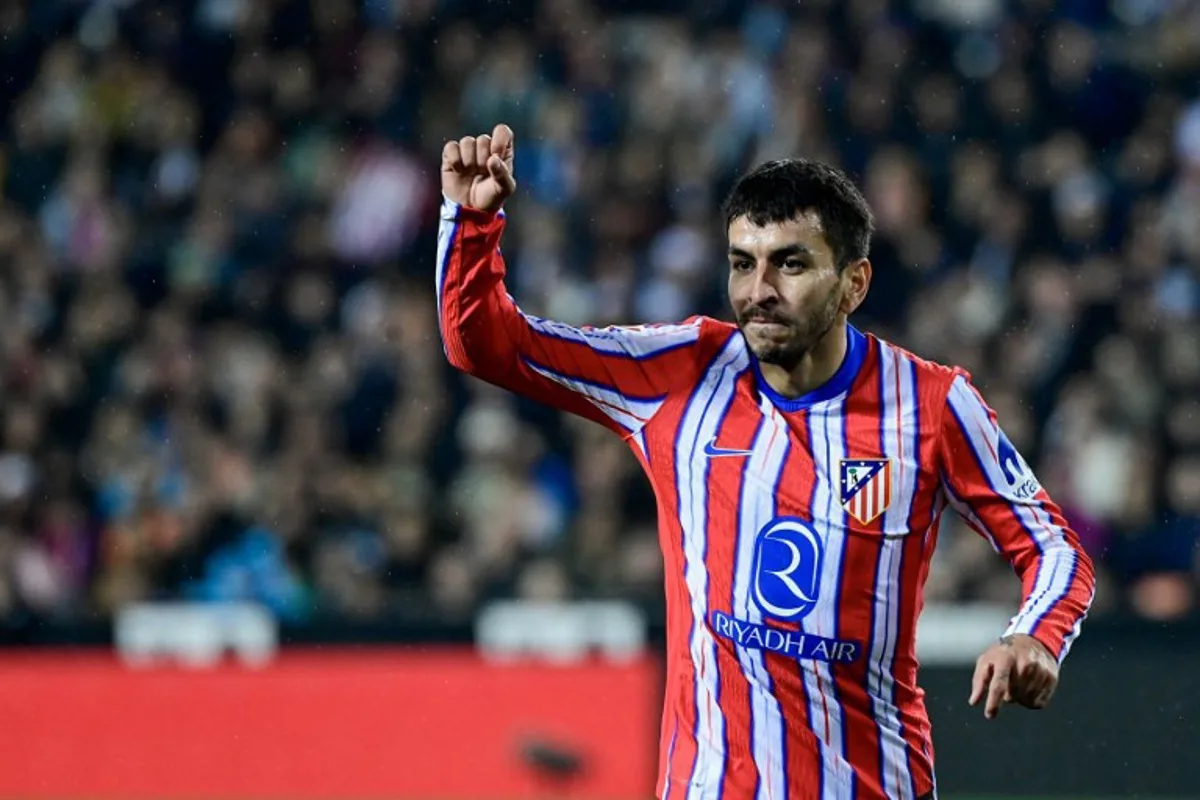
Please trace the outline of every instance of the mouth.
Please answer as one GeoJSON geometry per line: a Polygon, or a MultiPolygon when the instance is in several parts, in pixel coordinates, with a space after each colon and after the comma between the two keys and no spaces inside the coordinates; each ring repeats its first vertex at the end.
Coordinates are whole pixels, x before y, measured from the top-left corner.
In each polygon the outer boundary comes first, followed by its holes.
{"type": "Polygon", "coordinates": [[[745,328],[767,333],[771,333],[780,332],[788,330],[788,326],[784,323],[768,319],[755,317],[748,319],[745,323],[745,328]]]}

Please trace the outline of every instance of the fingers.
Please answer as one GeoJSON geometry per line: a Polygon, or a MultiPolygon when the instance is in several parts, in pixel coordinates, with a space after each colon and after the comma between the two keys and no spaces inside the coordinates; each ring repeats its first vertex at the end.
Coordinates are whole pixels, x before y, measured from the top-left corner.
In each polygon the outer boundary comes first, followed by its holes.
{"type": "Polygon", "coordinates": [[[1011,682],[1011,693],[1018,703],[1027,708],[1034,709],[1044,708],[1049,702],[1057,683],[1057,676],[1055,666],[1041,651],[1031,647],[1022,647],[1017,650],[1014,678],[1011,682]]]}
{"type": "Polygon", "coordinates": [[[444,146],[442,155],[443,171],[449,170],[456,172],[464,172],[464,167],[459,142],[455,141],[448,141],[444,146]]]}
{"type": "Polygon", "coordinates": [[[1034,699],[1032,708],[1037,709],[1045,708],[1049,703],[1053,696],[1058,682],[1054,679],[1050,679],[1034,699]]]}
{"type": "Polygon", "coordinates": [[[481,167],[487,165],[492,152],[492,136],[485,134],[478,137],[475,142],[476,156],[476,163],[481,167]]]}
{"type": "Polygon", "coordinates": [[[513,176],[513,133],[507,125],[496,125],[492,135],[465,136],[455,141],[445,142],[442,157],[442,188],[445,195],[455,201],[471,207],[489,211],[496,211],[505,200],[515,192],[516,182],[513,176]]]}
{"type": "Polygon", "coordinates": [[[1047,674],[1037,674],[1023,690],[1020,700],[1021,704],[1030,709],[1039,709],[1044,707],[1049,699],[1049,680],[1047,674]]]}
{"type": "Polygon", "coordinates": [[[459,172],[482,171],[488,163],[490,158],[494,155],[511,164],[513,136],[511,129],[504,125],[499,125],[495,127],[496,135],[465,136],[456,141],[447,142],[443,150],[443,164],[459,172]]]}
{"type": "Polygon", "coordinates": [[[990,661],[985,658],[980,658],[977,662],[972,681],[972,688],[969,700],[969,705],[974,706],[981,700],[992,675],[993,665],[990,661]]]}
{"type": "Polygon", "coordinates": [[[984,711],[986,719],[994,718],[1003,704],[1017,703],[1027,708],[1038,709],[1045,707],[1051,699],[1058,682],[1057,662],[1040,645],[1030,646],[1018,637],[1017,642],[1003,641],[985,652],[976,663],[969,703],[973,706],[985,698],[984,711]]]}
{"type": "Polygon", "coordinates": [[[491,155],[487,163],[488,172],[500,189],[502,195],[506,197],[511,196],[515,190],[516,183],[511,170],[507,162],[497,155],[491,155]]]}
{"type": "Polygon", "coordinates": [[[514,134],[511,128],[504,124],[497,124],[494,128],[491,137],[491,153],[497,155],[507,161],[511,161],[514,147],[514,134]]]}
{"type": "Polygon", "coordinates": [[[448,141],[443,148],[443,165],[459,171],[466,171],[484,168],[492,155],[496,155],[511,165],[514,136],[512,130],[506,125],[501,124],[496,126],[491,135],[485,134],[478,136],[465,136],[456,141],[448,141]]]}
{"type": "Polygon", "coordinates": [[[474,171],[479,164],[477,157],[478,154],[476,137],[470,136],[464,136],[459,141],[459,147],[462,155],[462,159],[465,170],[470,171],[474,171]]]}
{"type": "Polygon", "coordinates": [[[1057,684],[1057,677],[1049,670],[1036,667],[1019,679],[1013,681],[1012,692],[1016,699],[1022,706],[1032,709],[1042,709],[1049,703],[1057,684]]]}
{"type": "Polygon", "coordinates": [[[1010,686],[1011,668],[1006,665],[995,669],[988,687],[987,698],[985,705],[985,718],[990,719],[994,718],[1003,704],[1012,701],[1010,686]]]}

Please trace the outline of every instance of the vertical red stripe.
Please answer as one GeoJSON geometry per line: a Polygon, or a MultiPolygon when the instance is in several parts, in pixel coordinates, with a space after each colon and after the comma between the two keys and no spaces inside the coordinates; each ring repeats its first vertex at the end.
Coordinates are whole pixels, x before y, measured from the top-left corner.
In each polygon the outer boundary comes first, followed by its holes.
{"type": "Polygon", "coordinates": [[[932,465],[937,464],[940,433],[937,427],[942,418],[942,409],[930,398],[939,391],[920,368],[913,369],[912,356],[897,349],[897,370],[911,370],[918,420],[918,463],[924,467],[917,476],[917,486],[908,520],[909,535],[904,542],[901,582],[898,641],[903,647],[897,647],[894,671],[896,683],[896,703],[900,710],[907,745],[909,768],[917,795],[933,789],[932,746],[929,719],[923,700],[924,692],[917,686],[916,630],[923,603],[923,589],[936,543],[936,525],[935,510],[939,477],[932,465]],[[918,535],[932,526],[934,530],[931,536],[918,535]],[[922,394],[928,384],[931,392],[922,394]]]}
{"type": "MultiPolygon", "coordinates": [[[[706,563],[708,574],[707,602],[709,614],[717,609],[733,617],[732,599],[739,530],[738,509],[748,456],[726,456],[708,459],[707,502],[708,529],[706,563]]],[[[717,646],[719,677],[719,712],[724,716],[726,752],[720,797],[729,799],[751,797],[758,777],[752,750],[752,716],[749,684],[737,655],[736,647],[730,640],[713,634],[717,646]]],[[[751,448],[760,419],[756,403],[748,394],[753,377],[748,372],[738,384],[733,404],[749,404],[754,413],[739,413],[740,408],[732,408],[717,431],[716,446],[725,449],[747,450],[751,448]]]]}
{"type": "MultiPolygon", "coordinates": [[[[807,692],[803,679],[802,666],[795,658],[764,652],[764,660],[779,704],[787,735],[784,743],[789,797],[806,797],[812,795],[821,780],[822,767],[815,733],[816,725],[809,717],[807,692]]],[[[776,516],[795,516],[804,519],[811,519],[815,469],[811,455],[806,412],[784,415],[792,441],[783,465],[776,500],[776,516]]],[[[800,631],[800,624],[773,620],[770,625],[784,630],[800,631]]]]}
{"type": "MultiPolygon", "coordinates": [[[[694,734],[697,718],[695,703],[696,676],[688,647],[692,622],[691,606],[683,575],[682,554],[679,550],[668,562],[669,572],[666,579],[667,606],[667,678],[664,696],[664,706],[660,745],[660,784],[658,797],[662,796],[664,782],[671,779],[670,797],[678,797],[680,791],[686,792],[686,785],[696,754],[694,734]],[[671,561],[677,562],[673,570],[670,565],[671,561]]],[[[660,520],[660,530],[674,537],[674,541],[678,543],[681,532],[678,523],[663,524],[666,520],[660,520]]]]}
{"type": "MultiPolygon", "coordinates": [[[[872,520],[866,525],[851,516],[847,517],[848,532],[842,567],[844,577],[838,611],[838,638],[859,641],[865,650],[863,656],[851,664],[835,664],[833,668],[838,695],[842,702],[847,758],[855,769],[860,799],[883,797],[879,761],[879,735],[874,716],[873,704],[867,691],[876,576],[882,551],[883,518],[880,505],[875,502],[879,497],[878,481],[887,482],[892,476],[886,465],[858,495],[869,499],[862,518],[872,520]]],[[[847,459],[883,458],[879,433],[881,411],[877,343],[872,342],[851,403],[845,409],[847,459]]]]}
{"type": "Polygon", "coordinates": [[[692,622],[691,605],[685,578],[685,564],[681,524],[676,511],[679,501],[675,452],[675,437],[686,407],[686,400],[671,398],[643,432],[648,456],[648,474],[658,500],[658,530],[664,561],[664,579],[666,603],[666,644],[667,658],[659,757],[657,796],[662,797],[665,791],[669,798],[682,798],[696,753],[694,733],[697,716],[695,705],[695,673],[688,647],[692,622]]]}
{"type": "Polygon", "coordinates": [[[924,755],[928,732],[928,716],[923,702],[924,692],[917,687],[917,662],[915,652],[916,621],[920,613],[922,586],[928,573],[929,555],[925,550],[924,536],[907,536],[903,545],[903,564],[900,576],[901,586],[899,616],[899,642],[905,646],[898,648],[894,670],[896,682],[896,703],[900,710],[908,753],[909,768],[918,794],[929,791],[932,787],[932,765],[924,755]]]}

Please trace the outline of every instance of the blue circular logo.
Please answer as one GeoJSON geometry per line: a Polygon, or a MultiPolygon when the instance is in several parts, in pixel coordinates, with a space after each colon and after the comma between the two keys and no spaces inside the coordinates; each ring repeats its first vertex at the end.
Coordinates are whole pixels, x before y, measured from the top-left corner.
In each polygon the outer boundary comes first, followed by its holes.
{"type": "Polygon", "coordinates": [[[818,600],[822,553],[821,541],[814,527],[806,521],[793,517],[779,517],[767,524],[757,535],[752,573],[754,602],[766,615],[780,620],[793,621],[801,619],[812,611],[818,600]]]}

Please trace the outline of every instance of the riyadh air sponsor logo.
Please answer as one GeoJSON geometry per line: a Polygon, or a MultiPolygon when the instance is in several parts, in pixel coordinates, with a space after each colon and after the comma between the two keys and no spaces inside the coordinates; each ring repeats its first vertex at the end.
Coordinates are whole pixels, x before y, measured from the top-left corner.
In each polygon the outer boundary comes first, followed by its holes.
{"type": "MultiPolygon", "coordinates": [[[[764,526],[757,535],[751,572],[751,598],[766,620],[797,622],[811,613],[819,597],[823,549],[820,536],[809,522],[794,517],[779,517],[764,526]]],[[[758,649],[800,659],[811,659],[847,664],[862,654],[862,643],[837,640],[738,619],[714,609],[709,620],[715,633],[744,647],[758,649]]]]}
{"type": "Polygon", "coordinates": [[[1042,488],[1033,473],[1003,431],[999,431],[996,453],[1005,478],[1014,497],[1019,500],[1026,501],[1031,500],[1042,488]]]}
{"type": "Polygon", "coordinates": [[[863,649],[860,642],[832,639],[790,630],[784,630],[766,625],[752,623],[734,618],[720,611],[713,611],[710,617],[710,623],[717,634],[733,641],[743,647],[757,649],[797,659],[815,660],[836,663],[850,663],[858,659],[863,649]]]}
{"type": "Polygon", "coordinates": [[[799,620],[811,612],[818,599],[820,571],[823,554],[820,538],[812,525],[800,519],[784,517],[775,519],[761,530],[757,536],[752,573],[753,599],[765,615],[777,619],[791,621],[799,620]]]}

